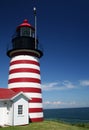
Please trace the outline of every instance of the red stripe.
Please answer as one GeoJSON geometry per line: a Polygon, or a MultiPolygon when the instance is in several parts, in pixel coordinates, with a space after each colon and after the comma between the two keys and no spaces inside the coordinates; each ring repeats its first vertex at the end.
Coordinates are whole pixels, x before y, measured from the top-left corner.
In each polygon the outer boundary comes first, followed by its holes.
{"type": "Polygon", "coordinates": [[[12,61],[10,64],[10,66],[16,64],[34,64],[39,66],[39,62],[38,62],[31,60],[15,60],[17,61],[12,61]]]}
{"type": "Polygon", "coordinates": [[[43,116],[42,118],[29,118],[29,122],[40,122],[44,120],[43,116]]]}
{"type": "Polygon", "coordinates": [[[41,80],[36,78],[27,78],[23,77],[25,78],[14,78],[9,80],[8,83],[8,84],[18,82],[28,82],[41,83],[41,80]]]}
{"type": "Polygon", "coordinates": [[[43,112],[43,108],[30,108],[29,111],[29,113],[32,113],[43,112]]]}
{"type": "Polygon", "coordinates": [[[29,100],[29,103],[42,103],[42,98],[32,98],[32,100],[29,100]]]}
{"type": "Polygon", "coordinates": [[[41,93],[41,89],[39,88],[35,88],[29,87],[31,88],[23,87],[25,88],[21,87],[23,88],[19,87],[21,88],[12,88],[13,91],[18,92],[22,92],[20,91],[27,92],[40,93],[41,93]]]}
{"type": "Polygon", "coordinates": [[[28,68],[16,68],[18,69],[13,69],[9,71],[9,74],[22,72],[28,72],[40,74],[40,71],[36,69],[28,68]]]}

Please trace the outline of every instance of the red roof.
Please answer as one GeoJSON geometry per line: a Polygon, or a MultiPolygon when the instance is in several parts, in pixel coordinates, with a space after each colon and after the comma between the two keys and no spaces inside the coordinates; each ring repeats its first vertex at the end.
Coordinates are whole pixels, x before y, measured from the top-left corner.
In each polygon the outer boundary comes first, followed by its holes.
{"type": "Polygon", "coordinates": [[[27,19],[25,19],[22,24],[20,24],[17,28],[17,30],[22,27],[28,27],[33,29],[35,28],[30,25],[32,24],[29,24],[27,19]]]}
{"type": "Polygon", "coordinates": [[[14,92],[13,90],[5,88],[0,88],[0,99],[10,99],[16,95],[17,95],[17,92],[14,92]]]}

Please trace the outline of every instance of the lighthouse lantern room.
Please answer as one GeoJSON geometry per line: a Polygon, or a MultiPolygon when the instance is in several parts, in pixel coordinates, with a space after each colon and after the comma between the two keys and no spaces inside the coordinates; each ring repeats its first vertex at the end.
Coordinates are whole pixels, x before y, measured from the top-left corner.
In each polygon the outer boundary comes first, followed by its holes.
{"type": "Polygon", "coordinates": [[[11,50],[7,51],[7,54],[10,58],[12,54],[12,51],[15,51],[21,49],[19,50],[23,49],[27,49],[29,52],[33,52],[36,56],[37,54],[39,58],[40,57],[44,54],[43,53],[39,48],[38,50],[38,41],[37,37],[35,41],[35,28],[33,27],[29,24],[27,19],[25,19],[22,24],[21,24],[17,27],[15,35],[13,37],[12,42],[12,46],[13,48],[11,50]]]}
{"type": "Polygon", "coordinates": [[[29,111],[28,109],[29,115],[29,121],[34,122],[38,122],[43,120],[43,114],[42,99],[41,82],[40,69],[39,58],[43,56],[43,54],[42,50],[39,49],[38,44],[38,40],[35,36],[35,28],[33,27],[29,24],[27,19],[25,19],[22,24],[19,25],[16,29],[16,33],[14,37],[12,39],[12,48],[7,51],[7,55],[9,56],[11,60],[10,61],[9,73],[8,84],[8,88],[11,89],[16,92],[23,92],[28,96],[30,100],[29,101],[29,111]]]}

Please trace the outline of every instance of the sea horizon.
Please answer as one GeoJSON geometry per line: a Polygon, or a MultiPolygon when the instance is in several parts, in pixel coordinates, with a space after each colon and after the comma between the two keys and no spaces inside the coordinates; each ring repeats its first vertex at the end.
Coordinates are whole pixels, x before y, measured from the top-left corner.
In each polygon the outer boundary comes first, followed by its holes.
{"type": "Polygon", "coordinates": [[[57,108],[43,108],[43,110],[54,109],[74,109],[78,108],[76,109],[81,108],[89,108],[89,106],[87,107],[69,107],[59,108],[61,107],[57,108]]]}
{"type": "Polygon", "coordinates": [[[80,107],[76,108],[60,108],[48,109],[44,109],[44,119],[51,120],[58,120],[71,123],[87,123],[88,122],[89,124],[89,107],[80,107]]]}

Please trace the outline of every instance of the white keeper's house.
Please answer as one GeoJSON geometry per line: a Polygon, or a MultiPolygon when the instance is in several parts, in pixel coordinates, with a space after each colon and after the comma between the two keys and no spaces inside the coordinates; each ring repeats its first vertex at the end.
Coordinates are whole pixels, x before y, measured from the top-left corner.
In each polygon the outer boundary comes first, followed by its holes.
{"type": "Polygon", "coordinates": [[[13,90],[5,88],[0,88],[0,126],[8,125],[12,126],[19,125],[24,125],[29,124],[28,108],[28,102],[29,98],[22,92],[18,92],[18,93],[13,91],[13,90]]]}

